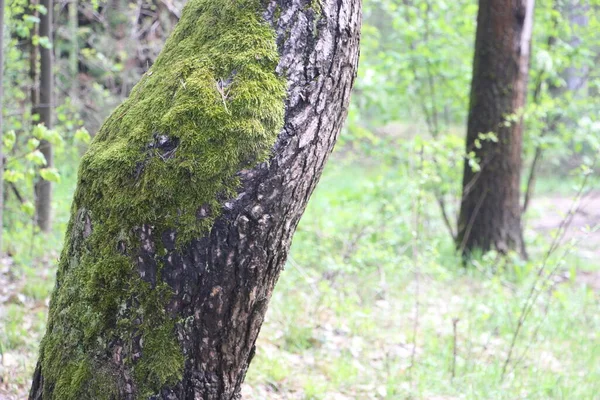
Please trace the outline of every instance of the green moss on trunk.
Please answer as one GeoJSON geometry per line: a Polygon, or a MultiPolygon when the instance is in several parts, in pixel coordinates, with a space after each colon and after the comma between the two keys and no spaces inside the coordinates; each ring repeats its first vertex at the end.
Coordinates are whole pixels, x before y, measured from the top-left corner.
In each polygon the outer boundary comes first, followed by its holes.
{"type": "Polygon", "coordinates": [[[138,398],[144,398],[181,379],[184,358],[174,333],[176,320],[164,310],[172,291],[160,278],[160,257],[166,253],[160,242],[161,233],[176,230],[178,247],[208,232],[219,213],[221,198],[234,196],[239,183],[235,173],[266,160],[283,123],[286,82],[275,73],[278,57],[274,30],[260,18],[260,0],[189,0],[180,21],[156,62],[133,90],[130,98],[113,112],[94,139],[81,164],[70,225],[57,276],[58,282],[52,298],[47,333],[40,347],[45,399],[116,398],[123,366],[132,373],[138,398]],[[141,278],[135,262],[136,253],[143,244],[138,231],[143,227],[150,227],[158,265],[157,283],[153,285],[141,278]],[[135,353],[139,342],[142,350],[135,353]]]}

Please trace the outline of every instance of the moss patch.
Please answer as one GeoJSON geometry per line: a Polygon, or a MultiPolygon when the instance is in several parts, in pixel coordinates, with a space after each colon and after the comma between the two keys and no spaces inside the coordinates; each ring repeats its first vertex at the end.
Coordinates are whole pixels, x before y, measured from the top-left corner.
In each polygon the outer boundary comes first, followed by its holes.
{"type": "Polygon", "coordinates": [[[260,0],[189,0],[181,19],[156,62],[133,90],[130,98],[113,112],[94,139],[81,164],[70,224],[57,275],[57,286],[52,298],[47,333],[40,347],[46,399],[116,398],[120,367],[132,371],[137,398],[146,398],[165,386],[181,380],[184,358],[174,333],[176,320],[164,310],[172,291],[160,278],[161,259],[168,251],[161,246],[161,233],[176,229],[178,246],[207,233],[219,214],[220,200],[235,195],[239,183],[235,173],[267,159],[283,123],[286,82],[275,73],[278,57],[274,32],[260,17],[260,0]],[[142,279],[135,263],[136,253],[143,244],[139,232],[142,227],[150,227],[158,275],[155,285],[142,279]]]}

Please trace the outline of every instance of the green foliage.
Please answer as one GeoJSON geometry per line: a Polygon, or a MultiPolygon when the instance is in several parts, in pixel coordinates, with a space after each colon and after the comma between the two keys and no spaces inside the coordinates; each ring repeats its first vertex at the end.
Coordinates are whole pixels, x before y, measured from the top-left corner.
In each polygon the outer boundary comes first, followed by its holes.
{"type": "Polygon", "coordinates": [[[587,5],[568,2],[543,2],[536,5],[535,24],[530,82],[530,93],[529,104],[525,112],[528,134],[524,136],[526,153],[530,158],[538,148],[543,150],[545,163],[541,166],[543,172],[554,170],[559,165],[565,165],[563,169],[565,173],[584,164],[590,165],[600,150],[598,140],[600,129],[597,122],[600,118],[600,100],[598,96],[600,85],[600,75],[595,67],[598,60],[598,44],[597,33],[600,28],[600,20],[596,12],[592,12],[600,5],[594,0],[587,5]]]}
{"type": "Polygon", "coordinates": [[[433,1],[421,0],[406,2],[394,0],[371,0],[366,2],[362,34],[361,61],[351,117],[350,131],[354,130],[354,123],[366,127],[378,126],[393,121],[426,121],[430,131],[435,134],[465,119],[467,111],[477,7],[475,2],[469,0],[451,1],[433,1]]]}
{"type": "MultiPolygon", "coordinates": [[[[451,146],[463,154],[448,160],[444,156],[446,144],[439,145],[438,141],[446,141],[448,136],[464,136],[468,108],[477,8],[476,1],[449,2],[381,0],[369,0],[365,5],[359,76],[349,115],[347,130],[341,142],[351,148],[370,148],[376,152],[389,137],[421,140],[425,166],[429,164],[435,167],[428,175],[438,182],[460,182],[463,161],[476,171],[481,167],[472,149],[460,150],[458,146],[451,146]]],[[[526,108],[506,118],[508,124],[524,115],[525,121],[524,147],[525,165],[528,169],[537,153],[536,173],[547,174],[559,167],[565,172],[578,169],[581,164],[592,166],[600,149],[600,126],[597,122],[600,118],[600,76],[594,66],[597,62],[599,19],[596,12],[598,1],[592,1],[587,5],[559,1],[537,3],[529,85],[529,98],[526,108]]],[[[461,193],[433,185],[424,187],[451,210],[461,193]]],[[[483,131],[477,147],[484,140],[494,140],[483,131]]],[[[411,164],[417,165],[421,162],[416,152],[411,164]]],[[[523,174],[526,181],[530,173],[526,168],[523,174]]],[[[454,215],[450,212],[450,222],[454,224],[454,215]]]]}
{"type": "Polygon", "coordinates": [[[5,113],[2,149],[5,157],[5,198],[4,206],[6,210],[2,223],[7,239],[4,243],[4,250],[17,257],[15,252],[24,248],[23,242],[34,243],[31,237],[24,239],[23,232],[28,232],[29,236],[36,235],[36,229],[30,226],[34,225],[35,213],[34,185],[38,180],[43,179],[58,183],[62,172],[69,172],[70,164],[76,164],[79,157],[80,137],[74,138],[73,132],[81,127],[83,123],[78,114],[73,108],[70,102],[59,103],[56,108],[56,123],[52,130],[39,123],[39,117],[32,109],[30,94],[32,83],[29,75],[31,43],[39,45],[49,44],[48,38],[43,38],[33,35],[34,29],[40,21],[35,12],[43,14],[47,11],[41,6],[31,7],[27,0],[12,0],[6,3],[6,31],[5,40],[8,44],[5,49],[4,101],[5,113]],[[44,140],[53,145],[59,168],[47,168],[45,158],[40,149],[44,140]]]}
{"type": "Polygon", "coordinates": [[[219,213],[219,199],[235,195],[239,184],[236,173],[266,159],[283,123],[283,102],[286,91],[285,81],[275,74],[278,54],[272,29],[260,19],[257,0],[245,0],[242,8],[239,2],[189,1],[181,20],[157,61],[133,90],[129,99],[114,111],[94,138],[82,159],[66,243],[60,260],[57,278],[58,284],[52,300],[47,334],[42,343],[41,356],[47,398],[73,399],[96,396],[106,385],[102,374],[86,379],[73,379],[99,368],[109,377],[115,365],[105,354],[116,338],[122,338],[124,364],[133,371],[138,398],[146,398],[168,384],[174,384],[182,377],[183,357],[174,332],[175,323],[164,309],[172,291],[158,278],[156,285],[142,280],[133,259],[135,250],[149,241],[157,246],[155,253],[159,276],[163,258],[171,249],[163,248],[161,236],[172,230],[176,232],[178,246],[206,233],[219,213]],[[134,356],[132,348],[139,342],[142,354],[134,356]],[[139,236],[145,228],[149,237],[139,236]]]}

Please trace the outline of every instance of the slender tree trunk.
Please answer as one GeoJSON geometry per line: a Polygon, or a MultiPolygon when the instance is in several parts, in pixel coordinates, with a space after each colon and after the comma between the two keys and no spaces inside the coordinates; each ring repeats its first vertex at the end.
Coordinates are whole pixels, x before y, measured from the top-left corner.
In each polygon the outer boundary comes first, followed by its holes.
{"type": "MultiPolygon", "coordinates": [[[[577,33],[577,28],[586,27],[589,23],[589,15],[590,6],[587,1],[576,0],[572,0],[567,3],[565,12],[569,15],[569,20],[571,28],[577,33]]],[[[578,67],[570,66],[565,70],[566,89],[574,92],[581,91],[585,95],[587,87],[587,82],[589,67],[587,66],[582,66],[578,67]]],[[[582,45],[582,40],[575,32],[569,43],[575,50],[582,45]]]]}
{"type": "Polygon", "coordinates": [[[4,156],[2,142],[3,144],[3,107],[4,93],[3,88],[4,66],[4,0],[0,0],[0,256],[2,255],[3,231],[4,190],[4,156]]]}
{"type": "MultiPolygon", "coordinates": [[[[31,102],[31,109],[33,114],[37,114],[38,110],[37,108],[40,100],[39,97],[39,93],[38,54],[38,45],[33,44],[33,37],[40,35],[39,34],[39,25],[35,24],[31,32],[31,39],[29,42],[30,47],[29,60],[29,74],[31,82],[30,94],[31,102]]],[[[39,13],[37,10],[38,0],[30,0],[29,4],[30,8],[34,9],[33,14],[34,17],[39,17],[39,13]]]]}
{"type": "Polygon", "coordinates": [[[78,27],[78,0],[70,0],[68,6],[69,28],[69,32],[71,43],[69,55],[69,74],[71,79],[69,88],[70,90],[71,101],[75,101],[78,97],[78,91],[79,87],[78,80],[78,72],[79,68],[78,64],[79,60],[78,27]]]}
{"type": "Polygon", "coordinates": [[[520,188],[522,137],[523,123],[520,115],[526,100],[534,4],[534,0],[480,0],[478,14],[474,63],[467,137],[467,153],[474,152],[482,170],[476,171],[465,161],[462,202],[458,223],[457,245],[465,256],[476,250],[484,252],[494,249],[502,253],[513,250],[526,257],[521,225],[520,188]],[[482,140],[479,135],[491,132],[497,136],[497,143],[491,140],[482,140]]]}
{"type": "Polygon", "coordinates": [[[324,0],[317,2],[298,0],[190,0],[159,58],[133,90],[130,98],[111,115],[94,139],[82,161],[69,229],[57,275],[57,285],[52,297],[48,323],[29,399],[238,399],[242,382],[255,351],[255,343],[273,290],[282,268],[296,227],[342,127],[357,66],[360,19],[360,0],[324,0]]]}
{"type": "MultiPolygon", "coordinates": [[[[54,88],[53,79],[53,49],[40,46],[40,101],[37,108],[38,113],[40,117],[40,123],[43,123],[50,130],[53,126],[52,118],[53,110],[53,92],[54,88]]],[[[52,183],[41,178],[38,179],[35,189],[37,222],[42,232],[49,232],[51,228],[52,183]]],[[[46,15],[41,15],[40,22],[40,36],[49,38],[50,42],[52,43],[53,0],[42,0],[41,3],[47,10],[46,15]]],[[[45,157],[47,167],[54,167],[53,149],[51,143],[45,140],[41,140],[39,149],[45,157]]]]}

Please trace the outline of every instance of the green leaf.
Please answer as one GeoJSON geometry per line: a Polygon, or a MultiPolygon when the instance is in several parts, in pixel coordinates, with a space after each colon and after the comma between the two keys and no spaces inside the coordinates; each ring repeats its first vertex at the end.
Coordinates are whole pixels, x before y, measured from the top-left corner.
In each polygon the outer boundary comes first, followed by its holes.
{"type": "Polygon", "coordinates": [[[33,217],[35,214],[35,208],[32,202],[31,201],[27,201],[21,204],[21,210],[27,214],[28,216],[33,217]]]}
{"type": "Polygon", "coordinates": [[[24,15],[23,17],[23,21],[27,23],[34,24],[40,23],[40,18],[36,16],[32,15],[24,15]]]}
{"type": "Polygon", "coordinates": [[[63,138],[57,130],[51,129],[52,130],[47,130],[46,133],[45,139],[53,145],[56,146],[62,146],[64,142],[63,138]]]}
{"type": "Polygon", "coordinates": [[[14,130],[11,130],[3,134],[3,142],[4,150],[7,151],[13,150],[12,149],[16,141],[16,134],[14,130]]]}
{"type": "Polygon", "coordinates": [[[47,49],[52,49],[52,43],[50,39],[48,37],[44,36],[39,38],[39,45],[47,49]]]}
{"type": "Polygon", "coordinates": [[[44,180],[52,182],[56,182],[59,183],[60,181],[60,175],[57,169],[55,168],[45,168],[40,170],[40,175],[44,180]]]}
{"type": "Polygon", "coordinates": [[[27,160],[32,162],[36,165],[41,166],[45,166],[47,163],[45,156],[39,150],[35,150],[26,156],[27,160]]]}
{"type": "Polygon", "coordinates": [[[46,139],[48,130],[45,125],[41,124],[35,125],[32,131],[32,136],[33,136],[38,139],[43,140],[41,139],[46,139]]]}
{"type": "Polygon", "coordinates": [[[21,38],[26,38],[29,36],[30,32],[29,28],[25,25],[23,24],[19,24],[20,25],[17,25],[15,31],[16,29],[17,36],[19,36],[21,38]]]}
{"type": "Polygon", "coordinates": [[[22,172],[18,171],[10,170],[6,170],[4,173],[4,180],[7,182],[17,182],[20,180],[24,179],[24,175],[22,172]]]}
{"type": "Polygon", "coordinates": [[[85,127],[80,127],[82,128],[77,129],[74,135],[74,139],[81,142],[86,143],[86,144],[90,142],[91,138],[91,136],[85,127]]]}
{"type": "Polygon", "coordinates": [[[38,148],[40,141],[36,138],[30,138],[28,141],[26,146],[28,150],[32,151],[38,148]]]}

